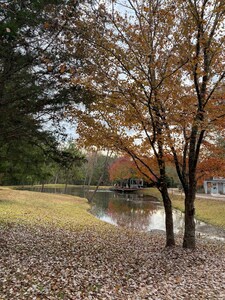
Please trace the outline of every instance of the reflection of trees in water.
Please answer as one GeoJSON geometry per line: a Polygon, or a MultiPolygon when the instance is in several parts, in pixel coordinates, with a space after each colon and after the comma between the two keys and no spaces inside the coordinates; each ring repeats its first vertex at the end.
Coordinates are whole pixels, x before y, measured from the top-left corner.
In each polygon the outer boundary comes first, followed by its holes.
{"type": "Polygon", "coordinates": [[[111,199],[108,203],[108,208],[107,212],[111,219],[120,226],[125,226],[133,229],[142,230],[147,230],[149,223],[149,216],[153,214],[157,211],[157,205],[156,203],[148,202],[133,202],[133,200],[129,201],[124,201],[113,199],[111,199]]]}
{"type": "MultiPolygon", "coordinates": [[[[135,197],[138,195],[123,195],[126,200],[127,201],[121,200],[121,196],[117,197],[112,197],[108,202],[107,215],[109,216],[113,223],[115,223],[119,226],[126,227],[142,231],[147,231],[157,229],[161,230],[165,230],[165,213],[161,203],[158,202],[156,198],[149,197],[148,199],[144,198],[143,200],[150,200],[148,201],[140,201],[140,198],[135,197]]],[[[174,210],[174,222],[175,232],[182,232],[184,224],[184,220],[182,212],[174,210]]]]}
{"type": "Polygon", "coordinates": [[[174,209],[173,211],[173,215],[174,229],[175,233],[180,233],[184,231],[184,226],[185,224],[184,219],[184,215],[181,211],[177,210],[174,209]]]}
{"type": "Polygon", "coordinates": [[[125,193],[115,192],[111,194],[110,195],[110,199],[117,199],[129,201],[139,201],[137,202],[144,201],[149,201],[156,202],[160,203],[158,199],[156,197],[149,195],[145,195],[138,193],[125,193]]]}

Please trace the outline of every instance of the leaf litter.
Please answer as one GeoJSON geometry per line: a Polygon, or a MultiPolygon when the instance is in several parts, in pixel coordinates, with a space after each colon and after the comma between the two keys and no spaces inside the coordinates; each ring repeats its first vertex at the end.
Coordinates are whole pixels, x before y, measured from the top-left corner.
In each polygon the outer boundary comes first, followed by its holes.
{"type": "Polygon", "coordinates": [[[16,224],[9,226],[0,226],[1,245],[0,268],[0,299],[110,299],[128,299],[132,300],[145,299],[225,299],[225,248],[222,242],[207,242],[203,240],[198,240],[198,246],[195,251],[182,249],[179,245],[171,249],[164,248],[164,235],[157,233],[140,233],[120,229],[108,230],[93,230],[88,227],[78,231],[52,227],[22,225],[16,224]]]}
{"type": "Polygon", "coordinates": [[[60,299],[69,300],[89,299],[104,300],[140,300],[144,299],[155,300],[225,300],[225,243],[218,241],[209,241],[198,237],[196,250],[181,249],[182,237],[176,236],[178,246],[171,248],[165,248],[165,234],[157,232],[147,233],[123,229],[105,223],[95,218],[87,212],[88,206],[85,200],[70,196],[56,195],[23,191],[3,190],[0,194],[1,205],[0,214],[0,300],[56,300],[60,299]]]}

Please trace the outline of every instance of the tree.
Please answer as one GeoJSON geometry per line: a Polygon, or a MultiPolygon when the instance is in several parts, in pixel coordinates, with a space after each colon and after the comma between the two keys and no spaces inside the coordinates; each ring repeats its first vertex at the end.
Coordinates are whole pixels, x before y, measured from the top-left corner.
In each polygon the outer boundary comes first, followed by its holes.
{"type": "Polygon", "coordinates": [[[86,155],[87,159],[86,165],[85,163],[84,165],[85,171],[86,177],[85,175],[84,185],[97,185],[99,181],[100,178],[101,180],[101,185],[109,185],[110,181],[108,169],[108,165],[110,165],[115,159],[115,157],[111,156],[108,152],[108,156],[100,152],[94,151],[90,149],[89,150],[86,155]]]}
{"type": "Polygon", "coordinates": [[[0,53],[0,63],[1,67],[0,74],[0,87],[1,121],[0,125],[1,143],[6,143],[11,140],[28,136],[32,139],[32,132],[38,132],[40,129],[40,113],[45,112],[47,116],[47,105],[53,104],[51,100],[45,95],[46,89],[38,83],[40,78],[34,72],[34,68],[41,64],[39,61],[43,47],[44,41],[40,39],[40,45],[38,42],[40,35],[46,33],[43,24],[45,19],[44,12],[44,7],[50,3],[48,1],[45,5],[39,1],[10,1],[1,4],[0,17],[0,36],[1,40],[0,53]]]}
{"type": "Polygon", "coordinates": [[[94,145],[105,149],[109,148],[124,152],[130,155],[142,173],[147,176],[147,170],[151,175],[150,180],[156,179],[156,185],[161,193],[166,213],[167,246],[175,244],[174,238],[171,201],[168,193],[166,167],[168,154],[172,155],[176,170],[185,193],[185,230],[183,246],[189,248],[195,248],[194,204],[196,189],[196,175],[201,146],[203,142],[224,120],[224,93],[219,90],[224,78],[224,70],[222,62],[223,34],[224,1],[191,0],[187,1],[136,1],[128,0],[122,10],[118,10],[119,3],[113,2],[111,7],[106,8],[102,3],[90,18],[90,28],[87,23],[83,40],[89,43],[89,48],[86,72],[80,75],[80,83],[94,90],[98,96],[98,100],[84,111],[75,106],[72,113],[79,119],[78,131],[84,145],[94,145]],[[157,170],[146,163],[146,158],[154,156],[156,163],[157,170]]]}
{"type": "Polygon", "coordinates": [[[198,187],[202,186],[204,181],[205,180],[210,178],[211,177],[225,177],[225,146],[224,139],[219,138],[215,138],[212,140],[208,141],[204,141],[202,155],[200,156],[199,163],[197,167],[197,183],[198,187]]]}
{"type": "Polygon", "coordinates": [[[173,80],[173,75],[181,68],[185,61],[178,61],[178,54],[176,50],[176,46],[179,40],[174,38],[168,40],[168,36],[173,34],[176,28],[175,8],[169,2],[147,1],[142,5],[137,1],[128,1],[132,13],[131,17],[114,11],[114,7],[109,12],[103,5],[99,5],[99,10],[90,17],[93,23],[85,32],[83,39],[89,42],[89,60],[87,64],[87,74],[89,71],[89,78],[85,73],[84,85],[93,83],[92,87],[98,95],[98,101],[84,112],[74,109],[73,113],[81,121],[78,129],[81,136],[90,144],[125,152],[131,156],[141,173],[155,183],[162,195],[166,214],[167,246],[175,245],[173,229],[172,207],[167,188],[167,181],[165,161],[165,157],[167,150],[164,145],[163,124],[160,114],[160,101],[166,101],[168,95],[164,91],[173,80]],[[154,155],[156,159],[156,168],[146,163],[146,159],[154,155]],[[98,136],[94,135],[90,127],[98,132],[98,136]],[[162,44],[169,45],[163,48],[162,44]],[[94,24],[99,24],[97,29],[94,24]]]}
{"type": "Polygon", "coordinates": [[[124,157],[120,157],[111,164],[109,168],[110,180],[113,181],[119,181],[124,179],[135,178],[139,177],[140,175],[134,163],[131,159],[131,158],[127,156],[122,156],[124,157]]]}
{"type": "Polygon", "coordinates": [[[23,140],[15,142],[11,144],[7,144],[3,147],[0,148],[0,184],[6,185],[35,184],[44,184],[51,181],[51,179],[57,177],[63,183],[67,184],[69,178],[74,179],[77,169],[85,162],[84,155],[76,148],[74,143],[69,143],[69,146],[59,147],[57,143],[50,134],[48,143],[37,143],[32,145],[23,140]],[[54,147],[54,150],[51,148],[54,147]]]}
{"type": "Polygon", "coordinates": [[[77,148],[74,142],[70,141],[66,146],[61,149],[62,157],[64,159],[59,160],[58,167],[63,171],[65,187],[65,193],[69,182],[72,179],[76,176],[75,174],[79,166],[80,168],[85,161],[85,157],[83,153],[77,149],[77,148]]]}
{"type": "MultiPolygon", "coordinates": [[[[6,144],[0,148],[0,171],[1,177],[0,184],[7,185],[29,184],[33,184],[39,182],[43,182],[47,180],[52,175],[51,168],[47,167],[53,161],[52,154],[52,149],[48,144],[40,143],[34,145],[26,143],[23,139],[20,141],[14,141],[14,143],[6,144]]],[[[53,155],[56,155],[55,151],[53,155]]]]}
{"type": "MultiPolygon", "coordinates": [[[[201,148],[205,140],[222,125],[221,134],[224,134],[224,91],[222,87],[225,75],[223,63],[224,25],[224,21],[225,5],[224,1],[210,1],[204,0],[200,1],[192,0],[186,1],[178,1],[178,11],[183,39],[180,45],[180,54],[181,58],[186,57],[188,61],[183,67],[180,75],[185,78],[182,85],[183,89],[178,91],[180,94],[175,106],[178,114],[177,122],[173,124],[179,134],[179,138],[182,142],[181,150],[176,145],[178,139],[172,138],[171,133],[168,133],[169,138],[176,168],[185,193],[185,229],[183,246],[189,248],[195,248],[195,224],[194,220],[195,210],[194,205],[196,192],[197,180],[196,176],[198,163],[201,153],[201,148]],[[185,54],[184,49],[188,49],[185,54]]],[[[166,120],[167,129],[169,124],[166,120]]]]}
{"type": "Polygon", "coordinates": [[[45,155],[46,149],[52,152],[51,156],[59,157],[59,138],[65,138],[64,131],[59,122],[64,118],[65,106],[73,102],[90,101],[92,96],[80,86],[69,83],[75,75],[75,67],[81,64],[81,57],[77,50],[74,56],[69,56],[68,47],[65,31],[69,32],[67,26],[69,22],[73,24],[74,33],[73,38],[75,38],[75,20],[79,20],[79,1],[49,0],[45,1],[41,0],[16,0],[14,1],[3,1],[0,5],[0,149],[5,160],[4,151],[10,152],[14,151],[14,156],[10,156],[12,160],[2,161],[1,164],[11,164],[16,158],[21,166],[25,158],[21,160],[22,154],[29,160],[33,157],[33,164],[38,164],[37,158],[42,162],[40,151],[45,155]],[[34,147],[34,153],[39,148],[37,156],[29,155],[27,150],[34,147]],[[19,148],[19,152],[15,150],[15,145],[19,148]]]}
{"type": "MultiPolygon", "coordinates": [[[[151,178],[151,182],[153,186],[157,183],[156,178],[154,178],[150,173],[145,170],[142,171],[143,167],[142,164],[138,163],[138,167],[135,163],[130,156],[126,154],[126,155],[118,157],[117,159],[110,164],[109,168],[110,180],[113,181],[120,181],[125,179],[134,178],[144,179],[145,181],[149,182],[149,178],[151,178]],[[143,174],[145,171],[145,175],[143,174]]],[[[155,162],[155,161],[150,159],[142,158],[145,163],[145,164],[151,166],[151,168],[156,174],[156,167],[154,170],[155,162]]]]}

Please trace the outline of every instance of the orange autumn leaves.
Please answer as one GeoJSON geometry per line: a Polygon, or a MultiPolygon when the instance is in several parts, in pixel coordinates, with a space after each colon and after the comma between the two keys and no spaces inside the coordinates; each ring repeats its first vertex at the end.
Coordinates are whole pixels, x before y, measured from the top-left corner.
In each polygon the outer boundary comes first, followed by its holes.
{"type": "MultiPolygon", "coordinates": [[[[110,179],[111,181],[115,181],[132,178],[142,178],[147,181],[150,182],[156,182],[157,179],[150,173],[149,173],[148,169],[143,167],[143,164],[135,164],[135,162],[127,155],[120,157],[112,163],[109,167],[109,171],[110,179]],[[147,176],[143,175],[146,174],[147,176]]],[[[156,174],[157,174],[157,166],[156,162],[154,158],[143,158],[147,166],[148,164],[151,169],[154,169],[156,174]]]]}

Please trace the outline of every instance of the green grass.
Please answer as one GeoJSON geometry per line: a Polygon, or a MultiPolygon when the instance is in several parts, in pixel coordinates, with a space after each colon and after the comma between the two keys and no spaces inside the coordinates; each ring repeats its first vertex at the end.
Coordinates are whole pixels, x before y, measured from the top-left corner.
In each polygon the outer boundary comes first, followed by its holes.
{"type": "MultiPolygon", "coordinates": [[[[46,184],[45,183],[44,188],[65,188],[65,184],[46,184]]],[[[34,186],[28,185],[25,185],[21,186],[8,186],[8,188],[17,189],[20,187],[28,188],[35,187],[42,187],[42,185],[32,185],[34,186]]],[[[68,188],[74,188],[78,187],[80,188],[84,186],[82,185],[72,185],[68,184],[67,187],[68,188]]],[[[99,189],[108,189],[111,187],[109,186],[99,186],[99,189]]],[[[91,184],[90,189],[93,189],[97,186],[92,185],[91,184]]],[[[87,187],[86,185],[85,187],[87,187]]]]}
{"type": "Polygon", "coordinates": [[[161,201],[162,201],[162,198],[160,192],[159,193],[158,189],[154,188],[146,188],[142,189],[139,193],[140,193],[144,195],[150,195],[156,197],[161,201]]]}
{"type": "Polygon", "coordinates": [[[100,221],[88,212],[90,207],[86,199],[68,195],[50,194],[37,192],[13,190],[8,188],[0,188],[0,223],[16,223],[20,224],[23,223],[32,225],[39,224],[37,225],[60,227],[71,229],[80,229],[90,227],[102,228],[110,225],[100,221]]]}
{"type": "MultiPolygon", "coordinates": [[[[221,200],[207,199],[200,198],[196,198],[195,204],[196,212],[196,217],[197,219],[205,222],[222,228],[225,229],[225,201],[221,200]]],[[[180,210],[184,213],[184,196],[182,195],[176,195],[170,194],[172,201],[173,207],[180,210]]],[[[152,195],[159,198],[160,200],[162,199],[160,194],[158,190],[154,188],[144,189],[144,194],[148,195],[152,195]]]]}

